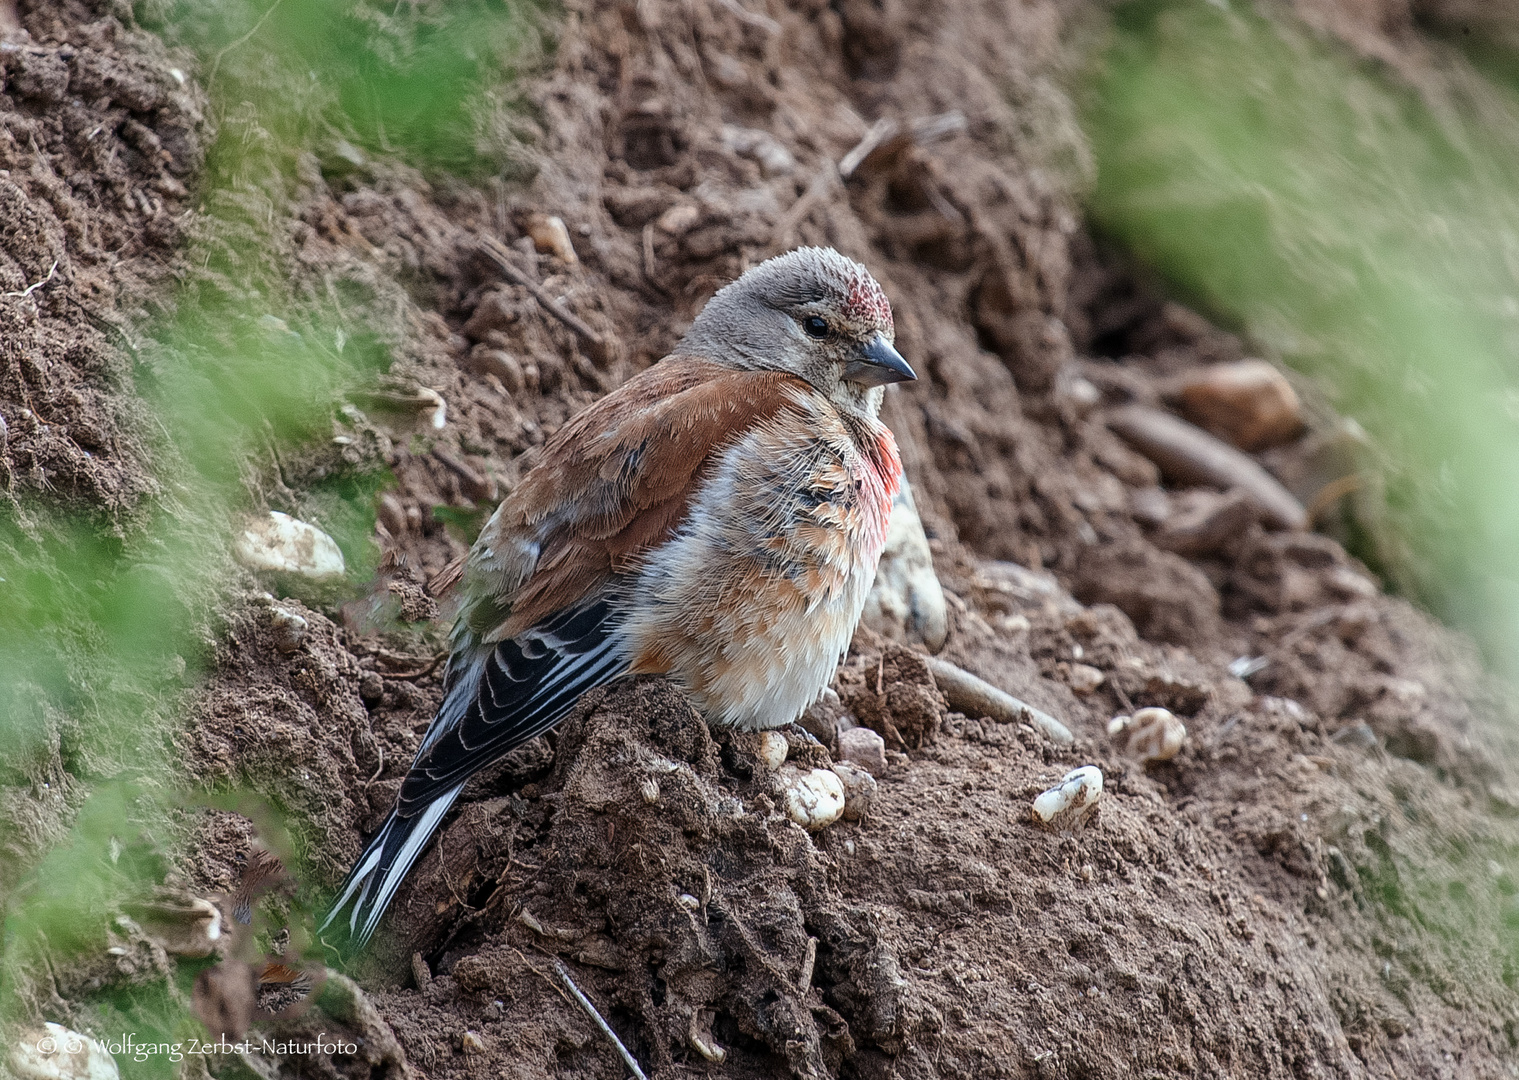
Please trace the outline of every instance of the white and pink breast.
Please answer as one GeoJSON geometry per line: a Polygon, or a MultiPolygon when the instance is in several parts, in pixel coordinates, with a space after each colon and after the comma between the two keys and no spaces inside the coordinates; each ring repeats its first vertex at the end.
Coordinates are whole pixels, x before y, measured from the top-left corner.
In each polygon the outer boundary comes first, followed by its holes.
{"type": "Polygon", "coordinates": [[[713,722],[750,729],[775,727],[794,721],[827,684],[856,627],[884,545],[892,502],[900,484],[901,468],[890,432],[871,417],[858,438],[859,420],[847,426],[828,402],[809,396],[770,421],[757,426],[724,450],[695,494],[689,512],[676,534],[649,554],[633,588],[627,624],[634,671],[669,673],[713,722]]]}

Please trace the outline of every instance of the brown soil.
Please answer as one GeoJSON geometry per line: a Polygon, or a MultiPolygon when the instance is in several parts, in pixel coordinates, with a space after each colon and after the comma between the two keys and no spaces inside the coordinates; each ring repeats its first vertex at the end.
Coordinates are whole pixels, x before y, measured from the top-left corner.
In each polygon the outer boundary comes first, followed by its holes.
{"type": "MultiPolygon", "coordinates": [[[[1519,1044],[1515,907],[1519,814],[1511,700],[1462,641],[1378,588],[1332,539],[1251,531],[1194,561],[1157,548],[1134,506],[1159,475],[1102,425],[1107,405],[1157,398],[1156,378],[1193,363],[1244,355],[1241,343],[1136,286],[1085,238],[1071,198],[1086,157],[1058,77],[1068,3],[956,0],[925,14],[905,2],[761,3],[569,3],[552,62],[529,88],[540,123],[530,184],[441,190],[393,163],[307,177],[288,232],[303,275],[344,268],[406,285],[377,328],[399,344],[391,387],[429,386],[448,402],[448,425],[434,436],[404,412],[345,411],[341,431],[386,459],[398,481],[378,510],[392,593],[425,610],[417,585],[464,551],[433,508],[477,509],[516,481],[536,445],[576,409],[663,355],[713,290],[768,254],[801,243],[830,244],[869,264],[893,299],[901,348],[923,377],[887,403],[952,606],[948,658],[1062,719],[1078,742],[1061,748],[1028,727],[946,712],[926,670],[863,633],[837,682],[846,704],[902,734],[868,818],[809,835],[787,819],[747,740],[712,730],[661,680],[639,680],[590,695],[560,729],[478,779],[409,881],[358,979],[374,1009],[330,979],[317,1009],[262,1025],[277,1034],[356,1032],[360,1054],[283,1061],[289,1075],[619,1076],[617,1056],[554,979],[558,956],[652,1076],[1503,1076],[1519,1044]],[[1109,747],[1106,720],[1150,704],[1182,715],[1191,740],[1176,760],[1143,769],[1109,747]],[[1098,820],[1075,836],[1035,828],[1029,801],[1071,768],[1092,762],[1107,776],[1098,820]],[[845,183],[826,179],[877,117],[907,124],[953,110],[966,121],[942,139],[888,142],[845,183]],[[528,272],[605,339],[600,348],[554,319],[478,251],[477,232],[500,237],[528,272]],[[581,261],[567,267],[525,238],[534,213],[563,217],[581,261]],[[1093,410],[1066,391],[1078,372],[1104,392],[1093,410]],[[785,155],[747,150],[740,128],[764,130],[785,155]],[[1226,670],[1241,655],[1270,661],[1246,683],[1226,670]],[[1074,664],[1100,669],[1103,684],[1078,695],[1074,664]]],[[[150,496],[123,358],[85,289],[141,293],[175,234],[143,217],[195,169],[196,101],[158,79],[153,43],[72,8],[22,8],[35,51],[3,52],[0,283],[16,291],[61,268],[25,305],[3,302],[5,457],[13,491],[68,489],[108,511],[150,496]],[[87,106],[47,88],[73,70],[119,71],[87,106]],[[105,120],[115,156],[83,137],[105,120]]],[[[215,668],[181,746],[193,778],[241,783],[288,809],[318,888],[332,887],[386,811],[441,692],[432,656],[398,654],[399,641],[255,589],[229,609],[215,668]],[[275,603],[312,626],[290,653],[270,617],[275,603]]],[[[255,834],[247,819],[221,812],[204,816],[180,873],[202,893],[232,897],[255,834]]],[[[302,511],[299,462],[268,506],[302,511]]]]}

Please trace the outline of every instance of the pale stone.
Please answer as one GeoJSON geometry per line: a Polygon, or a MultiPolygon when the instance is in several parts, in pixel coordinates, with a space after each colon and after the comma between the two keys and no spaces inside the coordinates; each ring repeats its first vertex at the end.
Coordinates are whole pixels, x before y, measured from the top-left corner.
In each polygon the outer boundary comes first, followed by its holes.
{"type": "Polygon", "coordinates": [[[1035,821],[1050,828],[1065,831],[1078,831],[1085,826],[1096,811],[1103,789],[1103,774],[1097,766],[1087,765],[1071,771],[1055,786],[1042,793],[1033,801],[1032,812],[1035,821]]]}
{"type": "Polygon", "coordinates": [[[328,580],[342,576],[346,570],[343,555],[335,541],[326,533],[310,524],[277,511],[272,511],[265,515],[251,519],[234,543],[234,554],[239,562],[253,570],[292,573],[316,580],[328,580]]]}
{"type": "Polygon", "coordinates": [[[1184,724],[1168,710],[1160,707],[1149,707],[1138,710],[1131,716],[1116,716],[1108,723],[1108,733],[1121,751],[1143,763],[1170,760],[1179,753],[1187,738],[1187,731],[1184,724]]]}
{"type": "Polygon", "coordinates": [[[879,784],[874,777],[862,767],[846,761],[833,763],[831,770],[839,779],[843,788],[845,801],[842,816],[846,821],[860,821],[868,814],[879,784]]]}
{"type": "Polygon", "coordinates": [[[842,816],[845,806],[845,791],[839,778],[832,770],[818,769],[804,770],[791,766],[784,766],[779,774],[782,787],[786,812],[790,819],[809,831],[818,831],[835,822],[842,816]]]}
{"type": "Polygon", "coordinates": [[[839,732],[837,737],[838,759],[856,765],[875,776],[884,775],[887,768],[885,753],[885,742],[882,736],[867,727],[855,727],[839,732]]]}
{"type": "Polygon", "coordinates": [[[933,567],[931,551],[908,484],[905,479],[893,505],[885,546],[862,616],[862,623],[891,640],[919,640],[935,653],[942,648],[948,635],[948,613],[944,594],[933,567]]]}
{"type": "Polygon", "coordinates": [[[90,1038],[52,1022],[47,1022],[40,1027],[22,1031],[10,1051],[8,1063],[12,1072],[21,1080],[118,1080],[119,1072],[113,1057],[90,1038]]]}

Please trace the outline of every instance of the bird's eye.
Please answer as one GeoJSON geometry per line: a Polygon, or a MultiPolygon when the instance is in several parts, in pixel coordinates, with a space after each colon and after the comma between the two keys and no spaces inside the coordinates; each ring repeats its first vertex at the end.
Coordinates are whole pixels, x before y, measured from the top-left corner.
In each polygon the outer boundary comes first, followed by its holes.
{"type": "Polygon", "coordinates": [[[818,339],[827,337],[830,331],[830,326],[824,318],[817,316],[812,316],[803,320],[802,325],[805,332],[811,337],[818,339]]]}

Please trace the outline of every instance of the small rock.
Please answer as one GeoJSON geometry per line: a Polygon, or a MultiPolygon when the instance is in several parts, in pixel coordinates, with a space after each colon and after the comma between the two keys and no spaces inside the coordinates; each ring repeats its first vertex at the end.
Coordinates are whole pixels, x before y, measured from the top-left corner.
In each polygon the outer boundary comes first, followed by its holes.
{"type": "Polygon", "coordinates": [[[867,598],[861,622],[890,640],[920,640],[933,653],[942,649],[948,634],[947,606],[942,588],[933,568],[931,551],[908,484],[905,479],[893,504],[886,541],[873,586],[867,598]]]}
{"type": "Polygon", "coordinates": [[[883,776],[888,768],[885,753],[885,740],[881,735],[868,728],[862,726],[840,731],[837,737],[838,757],[840,761],[855,765],[875,776],[883,776]]]}
{"type": "Polygon", "coordinates": [[[281,653],[289,654],[299,650],[309,630],[308,621],[302,616],[285,608],[276,606],[271,609],[270,619],[274,632],[274,644],[281,653]]]}
{"type": "Polygon", "coordinates": [[[1070,663],[1064,674],[1064,680],[1073,692],[1085,696],[1096,691],[1106,680],[1105,674],[1099,669],[1089,665],[1078,663],[1070,663]]]}
{"type": "Polygon", "coordinates": [[[1144,525],[1158,526],[1166,522],[1172,512],[1170,498],[1164,489],[1157,487],[1144,487],[1132,490],[1130,494],[1130,511],[1135,520],[1144,525]]]}
{"type": "Polygon", "coordinates": [[[1144,763],[1170,760],[1178,754],[1188,737],[1185,725],[1168,709],[1157,707],[1139,709],[1131,716],[1116,716],[1108,723],[1108,733],[1122,752],[1144,763]]]}
{"type": "Polygon", "coordinates": [[[253,570],[293,573],[318,581],[341,577],[346,572],[342,553],[333,538],[314,526],[275,510],[263,516],[252,519],[234,543],[234,555],[240,563],[253,570]]]}
{"type": "Polygon", "coordinates": [[[471,1054],[483,1053],[485,1049],[485,1044],[481,1036],[473,1031],[466,1030],[461,1039],[461,1048],[464,1053],[471,1054]]]}
{"type": "Polygon", "coordinates": [[[538,252],[555,256],[569,266],[578,262],[567,227],[561,217],[539,214],[531,214],[526,223],[526,230],[538,252]]]}
{"type": "Polygon", "coordinates": [[[788,755],[789,743],[785,735],[780,731],[768,730],[759,734],[756,756],[767,771],[775,771],[783,765],[788,755]]]}
{"type": "Polygon", "coordinates": [[[118,1080],[119,1072],[113,1057],[88,1037],[55,1023],[47,1022],[40,1027],[21,1032],[9,1055],[10,1068],[20,1080],[118,1080]]]}
{"type": "Polygon", "coordinates": [[[1188,418],[1244,450],[1255,451],[1290,440],[1301,431],[1303,424],[1299,399],[1288,380],[1270,363],[1256,358],[1237,362],[1211,365],[1183,375],[1169,388],[1188,418]]]}
{"type": "Polygon", "coordinates": [[[700,219],[702,213],[696,205],[682,203],[672,206],[658,217],[656,225],[660,230],[673,236],[680,236],[696,225],[700,219]]]}
{"type": "Polygon", "coordinates": [[[1058,785],[1043,792],[1033,801],[1032,812],[1035,822],[1052,829],[1063,831],[1080,831],[1097,811],[1103,788],[1103,774],[1097,766],[1087,765],[1069,772],[1058,785]]]}
{"type": "Polygon", "coordinates": [[[845,792],[840,778],[832,770],[820,769],[803,770],[792,766],[783,766],[779,773],[787,817],[809,831],[818,831],[835,822],[842,816],[845,806],[845,792]]]}
{"type": "Polygon", "coordinates": [[[841,817],[848,821],[860,821],[867,815],[876,793],[878,785],[872,774],[859,766],[846,761],[833,763],[831,770],[839,779],[844,791],[844,805],[841,817]]]}
{"type": "Polygon", "coordinates": [[[1067,405],[1078,417],[1085,417],[1102,401],[1102,394],[1098,387],[1082,376],[1062,370],[1056,381],[1056,396],[1062,403],[1067,405]]]}
{"type": "Polygon", "coordinates": [[[379,522],[393,538],[402,538],[407,531],[408,523],[404,508],[395,496],[384,492],[377,498],[376,515],[379,522]]]}
{"type": "Polygon", "coordinates": [[[645,777],[640,784],[640,795],[645,803],[652,805],[658,802],[661,792],[659,784],[654,777],[645,777]]]}
{"type": "Polygon", "coordinates": [[[749,158],[759,164],[762,173],[767,178],[789,174],[795,169],[796,161],[791,152],[773,136],[763,130],[744,128],[731,125],[724,125],[721,136],[722,144],[741,156],[749,158]]]}

